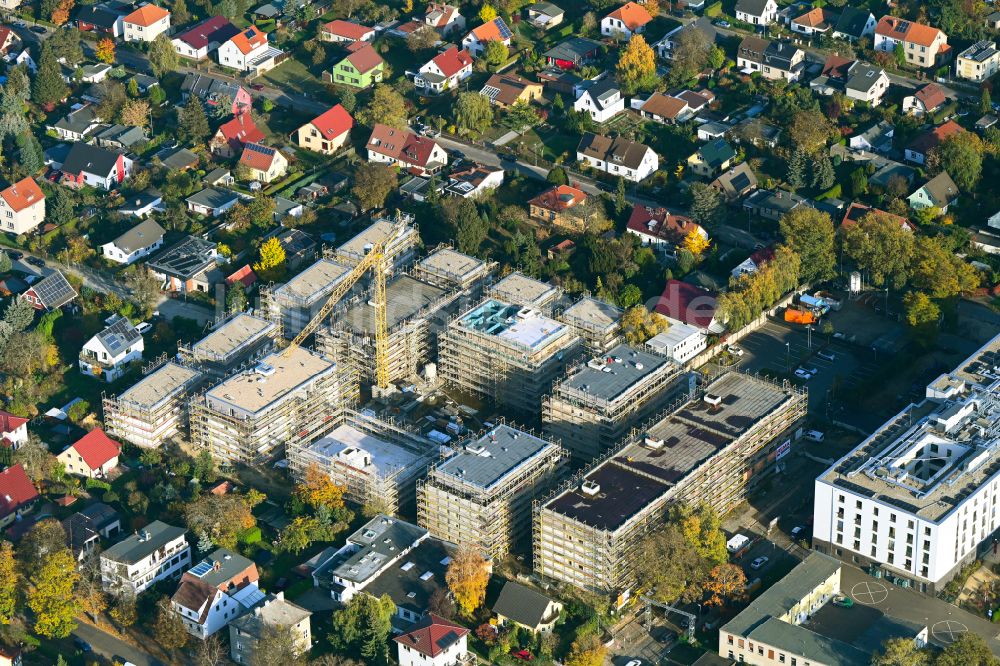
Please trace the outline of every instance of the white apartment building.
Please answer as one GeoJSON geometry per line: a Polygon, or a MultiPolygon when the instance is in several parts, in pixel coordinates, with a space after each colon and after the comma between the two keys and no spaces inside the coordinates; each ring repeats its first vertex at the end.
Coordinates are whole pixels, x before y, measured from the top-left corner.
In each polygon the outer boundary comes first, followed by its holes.
{"type": "Polygon", "coordinates": [[[266,595],[258,588],[259,574],[255,563],[231,550],[219,548],[189,570],[184,573],[176,591],[171,598],[171,607],[180,617],[185,627],[192,636],[202,640],[214,634],[264,600],[266,595]]]}
{"type": "Polygon", "coordinates": [[[938,378],[927,387],[926,396],[920,403],[909,405],[817,479],[814,506],[814,549],[865,567],[875,566],[923,591],[933,593],[952,578],[959,568],[976,558],[981,546],[990,542],[1000,526],[996,501],[1000,492],[1000,336],[996,337],[953,371],[938,378]]]}
{"type": "Polygon", "coordinates": [[[680,364],[685,364],[707,348],[707,337],[704,330],[695,327],[676,320],[671,320],[669,328],[665,331],[658,334],[646,342],[647,346],[680,364]]]}
{"type": "Polygon", "coordinates": [[[169,525],[157,520],[101,553],[100,562],[103,588],[110,592],[128,587],[137,595],[161,580],[179,576],[181,572],[191,564],[191,549],[185,537],[186,529],[169,525]]]}

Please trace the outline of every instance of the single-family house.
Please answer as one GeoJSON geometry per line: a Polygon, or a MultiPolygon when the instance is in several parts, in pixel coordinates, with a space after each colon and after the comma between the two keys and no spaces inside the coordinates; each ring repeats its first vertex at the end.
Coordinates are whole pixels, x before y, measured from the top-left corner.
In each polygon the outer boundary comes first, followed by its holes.
{"type": "Polygon", "coordinates": [[[130,363],[141,360],[144,349],[143,337],[128,319],[115,314],[109,321],[108,325],[85,343],[80,352],[78,361],[81,373],[109,382],[114,381],[124,375],[130,363]]]}
{"type": "Polygon", "coordinates": [[[27,233],[38,227],[45,219],[46,206],[44,194],[37,183],[30,175],[0,191],[0,229],[8,233],[18,235],[27,233]]]}
{"type": "Polygon", "coordinates": [[[725,138],[714,140],[699,147],[697,151],[688,158],[687,163],[692,172],[703,177],[714,178],[717,174],[733,165],[737,158],[737,152],[725,138]]]}
{"type": "Polygon", "coordinates": [[[573,105],[574,110],[588,114],[592,120],[598,123],[604,123],[625,110],[625,101],[617,82],[613,77],[608,76],[587,87],[573,105]]]}
{"type": "Polygon", "coordinates": [[[653,92],[638,109],[641,116],[647,119],[664,124],[673,124],[684,121],[692,117],[693,112],[685,99],[659,92],[653,92]]]}
{"type": "Polygon", "coordinates": [[[394,637],[393,641],[397,644],[397,659],[400,666],[452,666],[474,663],[475,657],[468,651],[467,642],[468,629],[432,613],[427,613],[414,627],[394,637]]]}
{"type": "Polygon", "coordinates": [[[718,311],[717,294],[701,287],[677,280],[672,279],[667,281],[665,288],[654,307],[654,311],[672,320],[686,324],[708,333],[720,333],[724,331],[724,322],[720,320],[720,315],[718,311]]]}
{"type": "Polygon", "coordinates": [[[27,427],[29,419],[17,416],[6,411],[0,410],[0,447],[9,448],[15,450],[28,440],[28,431],[27,427]]]}
{"type": "Polygon", "coordinates": [[[104,63],[82,65],[79,69],[80,80],[87,83],[99,83],[106,79],[113,68],[110,64],[104,63]]]}
{"type": "Polygon", "coordinates": [[[916,231],[916,227],[904,217],[887,212],[859,202],[852,202],[848,207],[840,223],[840,229],[846,229],[852,227],[868,215],[873,213],[895,219],[903,230],[912,232],[916,231]]]}
{"type": "Polygon", "coordinates": [[[680,25],[670,31],[656,43],[655,48],[659,56],[666,60],[672,60],[675,46],[680,35],[684,32],[690,30],[696,30],[702,33],[706,43],[713,45],[720,45],[726,40],[726,34],[720,31],[719,27],[713,24],[712,19],[706,16],[701,16],[689,23],[680,25]]]}
{"type": "Polygon", "coordinates": [[[722,195],[727,202],[732,203],[748,195],[757,189],[758,180],[747,162],[743,162],[724,172],[711,183],[722,195]]]}
{"type": "Polygon", "coordinates": [[[414,84],[417,89],[424,94],[437,94],[449,90],[456,90],[461,82],[471,76],[473,61],[472,56],[465,50],[459,51],[454,45],[443,52],[438,54],[420,68],[414,79],[414,84]]]}
{"type": "Polygon", "coordinates": [[[810,88],[821,95],[844,94],[847,98],[867,103],[872,106],[879,105],[891,82],[885,70],[856,60],[851,60],[835,55],[829,55],[826,60],[820,75],[810,82],[810,88]]]}
{"type": "Polygon", "coordinates": [[[239,200],[239,196],[229,189],[209,187],[186,198],[187,209],[196,214],[211,217],[218,217],[234,206],[239,200]]]}
{"type": "Polygon", "coordinates": [[[216,78],[202,74],[188,73],[181,84],[182,100],[186,103],[190,95],[194,95],[203,101],[210,109],[221,103],[229,104],[232,115],[237,115],[249,110],[252,105],[252,97],[247,89],[234,82],[216,78]]]}
{"type": "Polygon", "coordinates": [[[141,222],[112,241],[100,246],[100,254],[112,262],[129,265],[146,256],[150,255],[162,247],[165,230],[154,220],[149,219],[141,222]]]}
{"type": "Polygon", "coordinates": [[[203,21],[173,37],[172,43],[179,56],[195,60],[202,60],[206,58],[220,46],[241,31],[225,17],[221,16],[214,16],[203,21]]]}
{"type": "Polygon", "coordinates": [[[760,73],[764,78],[773,80],[784,79],[791,82],[799,80],[805,67],[805,54],[803,50],[790,43],[767,40],[754,36],[746,36],[737,48],[737,67],[742,71],[748,73],[760,73]]]}
{"type": "Polygon", "coordinates": [[[429,2],[423,18],[423,23],[435,29],[443,36],[447,36],[453,32],[462,32],[465,28],[466,22],[457,6],[436,2],[429,2]]]}
{"type": "Polygon", "coordinates": [[[119,151],[133,151],[150,140],[142,127],[127,126],[119,124],[114,124],[96,133],[94,140],[98,146],[119,151]]]}
{"type": "Polygon", "coordinates": [[[535,633],[550,634],[562,612],[562,604],[533,589],[514,581],[507,580],[504,584],[499,596],[492,609],[497,618],[498,624],[502,626],[510,623],[535,633]]]}
{"type": "MultiPolygon", "coordinates": [[[[21,45],[21,41],[17,34],[7,26],[0,27],[0,54],[6,55],[7,54],[21,45]]],[[[2,3],[0,3],[0,7],[2,7],[2,3]]]]}
{"type": "Polygon", "coordinates": [[[927,153],[936,148],[948,138],[965,130],[952,119],[915,138],[904,148],[904,156],[906,160],[921,165],[925,164],[927,153]]]}
{"type": "Polygon", "coordinates": [[[600,51],[601,46],[599,42],[587,38],[576,36],[571,36],[542,53],[547,66],[564,70],[575,69],[587,64],[594,60],[600,51]]]}
{"type": "Polygon", "coordinates": [[[203,640],[217,632],[264,600],[265,595],[258,587],[259,573],[255,562],[225,548],[219,548],[182,574],[177,589],[172,596],[170,603],[172,610],[179,616],[188,632],[197,639],[203,640]]]}
{"type": "Polygon", "coordinates": [[[800,195],[782,190],[757,190],[743,201],[743,208],[750,214],[754,214],[773,221],[777,221],[787,213],[801,206],[813,207],[812,201],[800,195]]]}
{"type": "Polygon", "coordinates": [[[937,209],[946,214],[950,206],[957,200],[959,193],[958,187],[947,172],[943,171],[932,178],[906,198],[910,207],[915,210],[933,207],[937,209]]]}
{"type": "Polygon", "coordinates": [[[752,275],[761,269],[768,263],[774,259],[775,251],[773,247],[765,247],[755,251],[746,259],[731,270],[731,278],[736,279],[746,275],[752,275]]]}
{"type": "Polygon", "coordinates": [[[519,102],[529,103],[542,98],[544,88],[543,84],[530,81],[516,74],[493,74],[480,91],[481,95],[488,97],[493,105],[503,109],[511,106],[519,102]]]}
{"type": "Polygon", "coordinates": [[[395,165],[419,175],[434,173],[447,164],[447,153],[439,144],[432,139],[420,136],[405,130],[400,130],[381,124],[376,124],[366,145],[369,161],[381,162],[395,165]]]}
{"type": "Polygon", "coordinates": [[[772,23],[777,19],[778,7],[775,0],[737,0],[735,7],[735,15],[737,20],[754,25],[766,26],[772,23]]]}
{"type": "Polygon", "coordinates": [[[214,283],[221,282],[222,278],[217,269],[219,256],[217,244],[196,236],[189,236],[147,262],[147,266],[154,276],[161,281],[161,290],[170,292],[185,293],[196,291],[207,292],[214,283]]]}
{"type": "Polygon", "coordinates": [[[947,42],[948,36],[939,29],[902,18],[886,15],[881,18],[875,27],[874,48],[879,51],[894,52],[897,45],[901,45],[907,63],[923,68],[937,68],[951,57],[951,48],[947,42]]]}
{"type": "Polygon", "coordinates": [[[689,235],[694,234],[707,241],[709,237],[705,229],[688,217],[674,214],[663,208],[654,208],[638,204],[633,207],[626,228],[628,232],[638,237],[643,246],[647,246],[670,255],[674,254],[676,247],[682,244],[689,235]]]}
{"type": "Polygon", "coordinates": [[[844,6],[834,26],[832,37],[836,39],[840,39],[851,42],[855,42],[862,38],[874,35],[877,22],[874,15],[866,8],[861,8],[849,6],[844,6]]]}
{"type": "Polygon", "coordinates": [[[91,5],[83,5],[77,10],[75,19],[78,29],[84,32],[94,32],[115,38],[122,37],[124,32],[123,19],[134,10],[134,5],[117,2],[105,2],[91,5]]]}
{"type": "Polygon", "coordinates": [[[122,445],[108,437],[102,429],[96,428],[88,433],[72,444],[56,457],[57,461],[62,465],[67,473],[88,478],[106,478],[111,471],[117,467],[122,445]]]}
{"type": "Polygon", "coordinates": [[[160,213],[164,210],[162,193],[154,189],[148,189],[143,191],[130,194],[121,206],[117,210],[118,213],[127,217],[135,217],[143,220],[155,211],[160,213]]]}
{"type": "Polygon", "coordinates": [[[278,149],[256,143],[246,143],[240,158],[239,164],[248,168],[253,179],[263,183],[269,183],[285,175],[288,165],[288,161],[278,149]]]}
{"type": "Polygon", "coordinates": [[[337,19],[329,22],[322,25],[320,29],[320,37],[322,41],[341,43],[351,43],[359,41],[371,41],[375,35],[375,29],[349,21],[337,19]]]}
{"type": "Polygon", "coordinates": [[[230,658],[238,664],[254,664],[254,650],[260,640],[267,639],[271,632],[278,630],[290,633],[293,652],[300,654],[308,650],[312,646],[310,620],[311,612],[285,599],[282,591],[275,594],[269,594],[249,611],[229,623],[230,658]]]}
{"type": "Polygon", "coordinates": [[[892,142],[895,128],[890,122],[883,120],[875,123],[857,134],[850,137],[848,143],[850,149],[856,151],[865,151],[883,154],[888,152],[892,147],[892,142]]]}
{"type": "Polygon", "coordinates": [[[601,20],[600,28],[603,36],[619,39],[630,40],[633,35],[644,33],[647,25],[654,19],[643,6],[635,2],[630,1],[618,7],[601,20]]]}
{"type": "Polygon", "coordinates": [[[76,291],[59,270],[54,271],[32,285],[20,296],[27,301],[37,310],[51,311],[60,308],[74,300],[78,295],[76,291]]]}
{"type": "Polygon", "coordinates": [[[565,14],[564,10],[551,3],[542,1],[530,5],[525,8],[527,20],[530,24],[542,30],[547,30],[563,22],[565,14]]]}
{"type": "Polygon", "coordinates": [[[99,116],[97,106],[92,104],[84,104],[72,110],[49,127],[55,131],[59,139],[70,141],[82,141],[102,127],[102,120],[99,116]]]}
{"type": "Polygon", "coordinates": [[[82,562],[92,555],[100,544],[101,537],[110,539],[121,532],[121,518],[115,510],[102,502],[96,502],[60,521],[65,535],[67,544],[78,562],[82,562]]]}
{"type": "Polygon", "coordinates": [[[581,230],[583,225],[583,219],[568,212],[585,201],[589,196],[583,191],[570,185],[558,185],[545,191],[528,201],[530,218],[536,220],[575,230],[581,230]]]}
{"type": "Polygon", "coordinates": [[[345,145],[349,138],[354,122],[352,117],[341,104],[337,104],[298,129],[295,133],[296,144],[300,147],[326,155],[331,155],[345,145]]]}
{"type": "Polygon", "coordinates": [[[25,514],[31,511],[39,497],[37,490],[21,464],[15,464],[0,471],[0,529],[5,528],[25,514]]]}
{"type": "Polygon", "coordinates": [[[144,42],[149,43],[155,40],[158,35],[166,33],[170,28],[171,12],[154,4],[146,4],[140,6],[122,19],[124,41],[144,42]]]}
{"type": "Polygon", "coordinates": [[[474,198],[493,190],[502,185],[504,178],[504,168],[478,164],[474,164],[470,167],[451,172],[443,191],[446,195],[467,198],[474,198]]]}
{"type": "Polygon", "coordinates": [[[282,51],[271,46],[266,32],[255,26],[252,26],[235,35],[220,45],[217,51],[217,55],[220,65],[242,72],[261,74],[271,69],[277,65],[283,55],[282,51]]]}
{"type": "Polygon", "coordinates": [[[638,182],[651,175],[658,169],[659,163],[658,155],[649,147],[621,136],[614,138],[587,132],[583,136],[577,147],[577,161],[590,167],[634,182],[638,182]]]}
{"type": "Polygon", "coordinates": [[[117,189],[131,174],[134,162],[126,155],[103,148],[78,142],[73,144],[63,163],[61,170],[62,175],[60,183],[72,187],[79,187],[86,185],[105,190],[117,189]]]}
{"type": "Polygon", "coordinates": [[[794,32],[810,36],[815,36],[829,33],[832,29],[839,16],[834,12],[826,8],[816,7],[799,16],[792,19],[790,23],[790,28],[794,32]]]}
{"type": "Polygon", "coordinates": [[[228,159],[242,152],[247,143],[261,143],[265,138],[264,134],[257,127],[250,113],[240,113],[220,126],[209,142],[209,147],[212,153],[221,157],[228,159]]]}
{"type": "Polygon", "coordinates": [[[324,72],[324,78],[330,82],[355,88],[364,89],[382,81],[384,70],[384,61],[368,42],[354,42],[348,45],[348,55],[335,64],[329,72],[324,72]]]}
{"type": "Polygon", "coordinates": [[[987,40],[983,40],[973,44],[958,54],[955,65],[955,74],[959,78],[977,82],[981,82],[993,76],[1000,68],[1000,51],[998,51],[994,42],[987,40]]]}
{"type": "Polygon", "coordinates": [[[103,589],[113,593],[126,589],[137,595],[161,580],[177,577],[191,562],[191,550],[186,538],[186,530],[156,520],[100,553],[100,563],[103,589]]]}
{"type": "Polygon", "coordinates": [[[903,104],[903,109],[904,113],[918,117],[935,113],[945,105],[948,100],[942,88],[935,83],[927,83],[918,89],[914,94],[904,97],[903,104]]]}
{"type": "Polygon", "coordinates": [[[485,51],[486,43],[490,41],[499,41],[509,47],[513,36],[511,31],[500,16],[475,28],[464,37],[461,43],[462,47],[474,57],[482,56],[485,51]]]}

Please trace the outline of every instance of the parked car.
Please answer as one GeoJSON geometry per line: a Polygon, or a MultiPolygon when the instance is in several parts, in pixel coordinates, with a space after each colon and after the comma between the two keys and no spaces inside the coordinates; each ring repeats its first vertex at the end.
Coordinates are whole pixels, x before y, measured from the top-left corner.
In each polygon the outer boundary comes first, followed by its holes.
{"type": "Polygon", "coordinates": [[[10,259],[14,261],[22,259],[24,255],[22,252],[8,249],[6,252],[10,259]]]}
{"type": "Polygon", "coordinates": [[[37,25],[29,27],[31,31],[36,33],[37,34],[45,34],[47,33],[47,29],[43,26],[42,26],[37,25]]]}
{"type": "Polygon", "coordinates": [[[837,606],[845,608],[851,608],[854,604],[854,600],[850,597],[846,595],[842,594],[838,594],[833,598],[832,603],[837,606]]]}
{"type": "Polygon", "coordinates": [[[152,325],[146,322],[141,322],[135,326],[135,327],[138,332],[143,335],[152,329],[152,325]]]}
{"type": "Polygon", "coordinates": [[[803,366],[801,369],[808,373],[812,376],[818,374],[818,369],[813,367],[809,367],[803,366]]]}
{"type": "Polygon", "coordinates": [[[525,649],[516,651],[512,650],[511,655],[516,659],[522,661],[533,661],[534,657],[531,652],[525,649]]]}
{"type": "Polygon", "coordinates": [[[794,371],[795,376],[801,379],[805,380],[809,380],[812,376],[811,374],[801,368],[799,368],[794,371]]]}
{"type": "Polygon", "coordinates": [[[451,157],[457,160],[466,159],[465,153],[460,150],[456,149],[452,149],[448,151],[451,157]]]}
{"type": "Polygon", "coordinates": [[[835,361],[836,355],[831,352],[821,351],[816,354],[819,358],[830,361],[835,361]]]}
{"type": "Polygon", "coordinates": [[[797,539],[804,535],[805,528],[802,526],[796,526],[791,530],[790,535],[792,539],[797,539]]]}
{"type": "Polygon", "coordinates": [[[844,333],[840,332],[836,332],[832,335],[834,339],[842,340],[846,339],[846,335],[844,333]]]}
{"type": "Polygon", "coordinates": [[[641,660],[637,659],[633,659],[628,662],[625,666],[642,666],[642,664],[641,660]]]}
{"type": "Polygon", "coordinates": [[[78,636],[74,636],[73,641],[74,646],[79,650],[85,653],[88,653],[92,651],[91,645],[86,641],[78,636]]]}
{"type": "Polygon", "coordinates": [[[29,256],[25,261],[30,264],[37,267],[46,267],[46,262],[42,259],[38,257],[33,256],[29,256]]]}
{"type": "Polygon", "coordinates": [[[739,347],[735,345],[728,345],[727,350],[732,354],[738,357],[742,357],[744,355],[744,351],[739,347]]]}
{"type": "Polygon", "coordinates": [[[727,21],[723,20],[719,20],[714,22],[714,24],[718,27],[725,28],[729,28],[731,24],[727,21]]]}
{"type": "Polygon", "coordinates": [[[252,84],[251,86],[252,90],[257,91],[263,91],[265,87],[263,84],[252,84]]]}
{"type": "Polygon", "coordinates": [[[822,432],[817,430],[808,430],[802,435],[807,439],[811,441],[818,442],[822,442],[826,435],[822,432]]]}
{"type": "Polygon", "coordinates": [[[765,565],[766,565],[769,560],[769,558],[765,556],[762,556],[755,559],[751,564],[751,568],[755,570],[759,570],[765,565]]]}

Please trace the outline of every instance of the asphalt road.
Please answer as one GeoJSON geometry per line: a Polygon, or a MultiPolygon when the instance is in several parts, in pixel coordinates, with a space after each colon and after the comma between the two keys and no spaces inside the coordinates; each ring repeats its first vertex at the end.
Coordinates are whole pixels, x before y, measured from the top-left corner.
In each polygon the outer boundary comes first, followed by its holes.
{"type": "Polygon", "coordinates": [[[95,627],[85,624],[80,624],[73,634],[90,644],[94,652],[109,659],[121,661],[128,661],[138,666],[164,666],[162,662],[109,634],[95,627]]]}

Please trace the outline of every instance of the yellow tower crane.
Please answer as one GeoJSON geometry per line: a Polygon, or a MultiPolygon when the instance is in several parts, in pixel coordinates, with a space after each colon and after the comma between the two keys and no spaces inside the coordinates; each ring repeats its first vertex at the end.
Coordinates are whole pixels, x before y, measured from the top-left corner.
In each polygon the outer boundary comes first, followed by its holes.
{"type": "Polygon", "coordinates": [[[335,288],[319,311],[292,341],[282,354],[286,356],[302,344],[305,339],[314,332],[331,313],[339,302],[366,272],[372,271],[374,284],[375,328],[376,351],[375,356],[375,378],[378,389],[389,389],[388,349],[388,332],[386,308],[386,277],[388,266],[386,253],[388,245],[405,230],[405,224],[398,221],[388,235],[373,245],[364,257],[335,288]]]}

